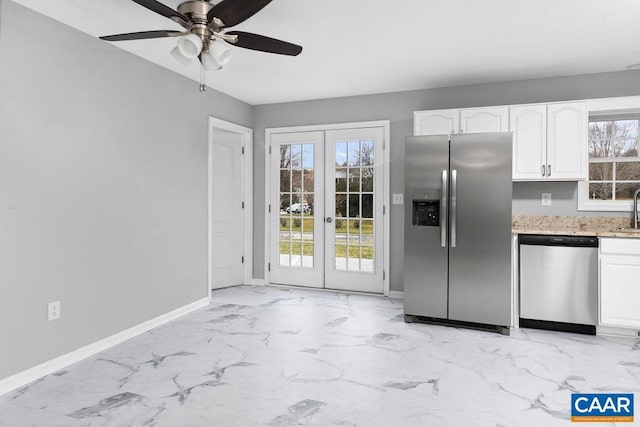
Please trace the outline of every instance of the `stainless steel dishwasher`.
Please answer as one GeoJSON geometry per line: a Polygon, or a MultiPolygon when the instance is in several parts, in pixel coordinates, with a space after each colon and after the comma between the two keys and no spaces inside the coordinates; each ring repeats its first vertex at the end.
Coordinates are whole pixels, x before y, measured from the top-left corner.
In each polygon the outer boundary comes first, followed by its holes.
{"type": "Polygon", "coordinates": [[[542,235],[519,235],[520,283],[520,327],[556,330],[595,335],[598,316],[598,241],[597,237],[542,235]]]}

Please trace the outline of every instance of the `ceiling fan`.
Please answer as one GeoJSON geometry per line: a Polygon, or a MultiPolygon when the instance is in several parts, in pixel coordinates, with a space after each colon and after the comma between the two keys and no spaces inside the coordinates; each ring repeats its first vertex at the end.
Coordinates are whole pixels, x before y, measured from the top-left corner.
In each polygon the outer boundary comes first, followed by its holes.
{"type": "MultiPolygon", "coordinates": [[[[215,5],[208,0],[191,0],[181,3],[175,10],[155,0],[131,0],[136,3],[181,25],[187,31],[165,30],[146,31],[103,36],[99,38],[106,41],[119,41],[174,37],[179,37],[177,45],[170,54],[183,65],[187,66],[197,57],[204,71],[219,69],[229,61],[232,52],[221,41],[242,48],[283,55],[296,56],[302,52],[302,46],[257,34],[240,31],[223,31],[243,22],[264,8],[272,0],[223,0],[215,5]]],[[[207,88],[202,80],[200,90],[203,91],[207,88]]],[[[202,72],[201,79],[205,78],[202,72]]]]}

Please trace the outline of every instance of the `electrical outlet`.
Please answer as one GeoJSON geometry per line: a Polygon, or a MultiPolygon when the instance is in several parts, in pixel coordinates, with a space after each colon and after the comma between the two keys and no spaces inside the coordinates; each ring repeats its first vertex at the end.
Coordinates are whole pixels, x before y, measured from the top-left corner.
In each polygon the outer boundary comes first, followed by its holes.
{"type": "Polygon", "coordinates": [[[393,194],[393,198],[392,200],[393,204],[400,205],[404,204],[403,203],[403,193],[396,193],[398,194],[393,194]]]}
{"type": "Polygon", "coordinates": [[[55,320],[60,318],[61,314],[61,310],[60,301],[53,301],[55,302],[50,302],[48,305],[48,320],[51,321],[55,320]]]}
{"type": "Polygon", "coordinates": [[[541,193],[541,205],[544,206],[551,206],[552,204],[552,193],[541,193]]]}

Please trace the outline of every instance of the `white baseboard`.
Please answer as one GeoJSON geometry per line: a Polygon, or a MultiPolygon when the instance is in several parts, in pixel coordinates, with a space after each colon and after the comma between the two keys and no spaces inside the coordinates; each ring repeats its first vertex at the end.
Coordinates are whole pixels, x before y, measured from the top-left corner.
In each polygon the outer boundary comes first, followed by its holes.
{"type": "Polygon", "coordinates": [[[596,326],[596,335],[612,336],[616,336],[634,338],[638,338],[640,335],[640,330],[633,329],[629,328],[613,327],[603,326],[596,326]]]}
{"type": "Polygon", "coordinates": [[[196,310],[209,304],[210,300],[207,297],[152,319],[93,343],[53,359],[4,379],[0,381],[0,396],[11,391],[24,386],[42,377],[46,376],[116,345],[161,325],[196,310]]]}
{"type": "Polygon", "coordinates": [[[253,278],[250,284],[255,285],[267,285],[267,283],[265,279],[261,279],[253,278]]]}
{"type": "Polygon", "coordinates": [[[389,298],[403,299],[403,291],[390,291],[389,294],[389,298]]]}

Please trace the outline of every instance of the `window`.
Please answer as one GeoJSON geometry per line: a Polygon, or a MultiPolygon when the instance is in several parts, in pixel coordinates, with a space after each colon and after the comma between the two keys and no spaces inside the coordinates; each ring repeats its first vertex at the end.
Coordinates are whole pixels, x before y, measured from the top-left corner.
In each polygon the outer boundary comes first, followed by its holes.
{"type": "Polygon", "coordinates": [[[589,171],[588,182],[582,185],[582,192],[583,206],[588,205],[590,209],[615,210],[630,210],[630,202],[636,189],[640,187],[640,159],[639,155],[640,147],[640,113],[626,114],[591,117],[589,121],[588,134],[588,143],[589,171]]]}
{"type": "Polygon", "coordinates": [[[639,119],[603,120],[597,119],[589,122],[589,199],[594,200],[630,200],[636,188],[640,187],[640,159],[638,155],[640,141],[639,136],[639,119]]]}

